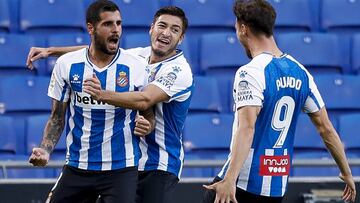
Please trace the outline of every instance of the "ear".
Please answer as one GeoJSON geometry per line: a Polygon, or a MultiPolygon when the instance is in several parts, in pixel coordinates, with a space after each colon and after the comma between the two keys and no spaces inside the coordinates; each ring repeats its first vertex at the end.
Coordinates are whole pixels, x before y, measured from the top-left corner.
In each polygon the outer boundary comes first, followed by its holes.
{"type": "Polygon", "coordinates": [[[94,32],[94,27],[91,23],[87,23],[87,30],[90,35],[92,35],[94,32]]]}
{"type": "Polygon", "coordinates": [[[179,46],[181,44],[184,39],[185,35],[183,33],[182,36],[181,36],[179,41],[178,44],[179,46]]]}
{"type": "Polygon", "coordinates": [[[241,24],[240,27],[240,33],[243,35],[247,35],[248,29],[248,28],[245,24],[241,24]]]}
{"type": "Polygon", "coordinates": [[[150,36],[151,34],[151,33],[154,28],[154,23],[152,23],[150,27],[149,34],[150,36]]]}

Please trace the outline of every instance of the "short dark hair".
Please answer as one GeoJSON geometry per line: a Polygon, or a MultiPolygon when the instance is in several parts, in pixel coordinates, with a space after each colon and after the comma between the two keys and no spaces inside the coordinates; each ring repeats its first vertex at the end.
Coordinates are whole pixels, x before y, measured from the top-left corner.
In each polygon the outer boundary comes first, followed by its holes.
{"type": "Polygon", "coordinates": [[[185,13],[181,8],[174,6],[167,6],[159,9],[155,14],[153,20],[153,25],[159,17],[166,14],[179,17],[182,21],[183,27],[182,34],[185,34],[186,31],[188,26],[188,20],[186,17],[185,13]]]}
{"type": "Polygon", "coordinates": [[[91,23],[89,24],[96,25],[101,20],[100,18],[100,14],[103,12],[108,11],[112,12],[119,11],[120,13],[120,10],[117,5],[113,2],[109,0],[96,0],[87,8],[86,15],[86,23],[91,23]]]}
{"type": "Polygon", "coordinates": [[[256,35],[261,34],[265,34],[266,37],[269,37],[273,35],[273,28],[275,23],[276,15],[276,10],[272,7],[270,3],[265,0],[237,0],[234,5],[233,10],[238,22],[243,23],[250,27],[251,31],[256,35]]]}

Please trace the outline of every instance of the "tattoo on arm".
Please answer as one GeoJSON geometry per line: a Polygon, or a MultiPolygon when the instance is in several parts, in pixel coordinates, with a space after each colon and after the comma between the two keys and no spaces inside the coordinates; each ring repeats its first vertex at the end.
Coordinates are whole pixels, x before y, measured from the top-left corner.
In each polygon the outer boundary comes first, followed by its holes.
{"type": "Polygon", "coordinates": [[[43,138],[39,148],[41,148],[45,150],[49,153],[51,153],[60,138],[62,132],[65,124],[65,115],[67,107],[67,103],[60,102],[55,100],[53,100],[52,109],[52,111],[49,119],[47,123],[45,128],[43,138]]]}

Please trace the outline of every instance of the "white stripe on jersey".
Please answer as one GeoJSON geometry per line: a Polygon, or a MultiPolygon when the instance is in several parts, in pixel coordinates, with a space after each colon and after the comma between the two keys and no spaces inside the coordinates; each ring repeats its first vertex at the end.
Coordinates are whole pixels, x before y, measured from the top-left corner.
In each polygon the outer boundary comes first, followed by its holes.
{"type": "Polygon", "coordinates": [[[145,140],[144,138],[140,138],[140,142],[139,146],[141,151],[141,157],[139,161],[139,165],[138,170],[139,170],[143,171],[145,168],[145,164],[148,158],[148,152],[147,154],[148,145],[145,140]]]}
{"type": "MultiPolygon", "coordinates": [[[[272,176],[263,176],[262,186],[261,193],[262,196],[270,196],[271,182],[272,176]]],[[[274,156],[274,149],[265,149],[265,155],[268,156],[274,156]]]]}
{"type": "Polygon", "coordinates": [[[74,109],[72,108],[68,108],[71,110],[67,113],[70,113],[70,116],[68,121],[69,129],[70,129],[68,133],[67,135],[66,133],[66,149],[67,147],[66,154],[66,160],[65,164],[67,164],[69,163],[70,153],[70,147],[73,142],[73,136],[72,131],[75,125],[74,124],[74,120],[72,119],[74,115],[74,109]]]}
{"type": "Polygon", "coordinates": [[[254,151],[254,150],[252,147],[249,152],[249,154],[242,167],[240,171],[240,173],[238,179],[237,187],[242,188],[240,189],[246,190],[247,188],[248,181],[249,179],[250,171],[253,159],[254,151]]]}
{"type": "MultiPolygon", "coordinates": [[[[286,175],[287,176],[282,176],[282,196],[284,196],[287,184],[288,176],[286,175]]],[[[284,155],[288,155],[288,150],[286,149],[284,149],[284,155]]]]}
{"type": "MultiPolygon", "coordinates": [[[[124,136],[125,146],[125,151],[126,157],[130,157],[132,156],[134,151],[133,147],[132,138],[133,140],[132,136],[124,136]]],[[[125,121],[125,125],[123,129],[124,131],[124,135],[133,133],[131,131],[130,125],[129,125],[131,121],[130,118],[130,114],[132,110],[130,110],[126,109],[126,116],[127,114],[125,121]]],[[[130,159],[127,158],[126,161],[126,166],[130,166],[134,165],[134,158],[130,159]]]]}
{"type": "Polygon", "coordinates": [[[106,110],[105,115],[105,120],[104,133],[103,140],[101,148],[101,154],[103,162],[102,163],[102,170],[111,170],[112,166],[112,151],[111,138],[113,134],[114,119],[109,119],[114,116],[114,110],[106,110]]]}
{"type": "Polygon", "coordinates": [[[165,129],[164,130],[165,125],[164,122],[164,118],[159,116],[159,115],[163,115],[163,103],[158,103],[157,106],[159,113],[155,115],[157,116],[156,121],[161,124],[157,124],[158,126],[162,126],[162,128],[156,128],[155,131],[155,140],[156,142],[159,146],[159,164],[157,168],[157,169],[167,171],[168,159],[168,153],[166,152],[165,141],[165,133],[164,135],[165,129]],[[160,149],[165,149],[163,150],[160,149]]]}
{"type": "Polygon", "coordinates": [[[182,174],[183,164],[184,156],[184,152],[182,139],[180,139],[181,146],[180,153],[180,157],[179,158],[181,162],[181,166],[179,172],[179,174],[182,174]]]}
{"type": "Polygon", "coordinates": [[[87,170],[88,166],[88,150],[90,147],[90,134],[91,136],[90,130],[92,125],[91,112],[92,111],[85,111],[85,109],[83,109],[82,117],[83,115],[83,117],[88,119],[88,122],[84,122],[83,126],[82,127],[82,131],[83,133],[81,137],[81,147],[79,151],[79,163],[78,168],[82,169],[87,170]]]}

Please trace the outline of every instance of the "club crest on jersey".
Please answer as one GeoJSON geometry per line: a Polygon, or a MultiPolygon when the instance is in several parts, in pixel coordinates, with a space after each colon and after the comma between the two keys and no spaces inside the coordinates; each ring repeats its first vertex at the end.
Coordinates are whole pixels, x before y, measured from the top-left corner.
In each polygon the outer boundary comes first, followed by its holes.
{"type": "Polygon", "coordinates": [[[123,87],[127,86],[129,81],[127,76],[126,72],[121,71],[121,73],[120,71],[118,77],[116,81],[118,86],[123,87]]]}

